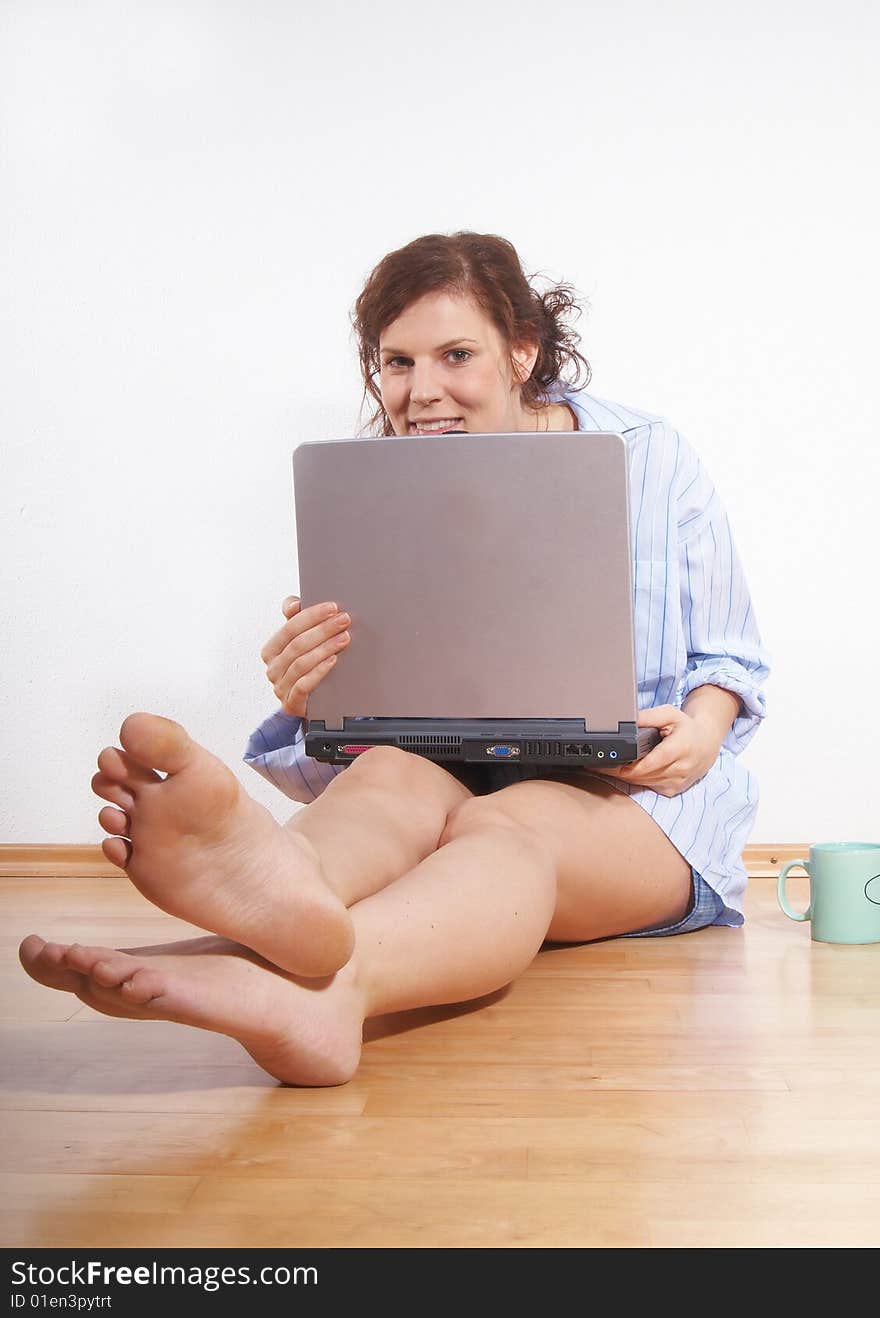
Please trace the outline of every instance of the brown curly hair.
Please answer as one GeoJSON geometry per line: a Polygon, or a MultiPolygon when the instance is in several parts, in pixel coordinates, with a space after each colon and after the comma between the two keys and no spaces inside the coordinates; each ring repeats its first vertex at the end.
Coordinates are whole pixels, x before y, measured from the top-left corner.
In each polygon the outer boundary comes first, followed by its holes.
{"type": "Polygon", "coordinates": [[[370,273],[351,315],[364,385],[362,413],[370,398],[378,405],[364,427],[376,435],[390,436],[395,433],[384,407],[377,379],[380,367],[379,340],[381,332],[415,301],[429,293],[448,291],[470,296],[495,325],[510,353],[518,344],[538,344],[538,355],[530,378],[522,384],[522,404],[534,410],[548,401],[548,389],[558,381],[573,387],[590,382],[591,367],[578,350],[579,337],[565,321],[570,314],[581,315],[582,307],[569,283],[556,283],[542,293],[532,287],[513,244],[498,235],[461,231],[449,235],[427,234],[386,255],[370,273]],[[566,368],[572,373],[563,379],[566,368]]]}

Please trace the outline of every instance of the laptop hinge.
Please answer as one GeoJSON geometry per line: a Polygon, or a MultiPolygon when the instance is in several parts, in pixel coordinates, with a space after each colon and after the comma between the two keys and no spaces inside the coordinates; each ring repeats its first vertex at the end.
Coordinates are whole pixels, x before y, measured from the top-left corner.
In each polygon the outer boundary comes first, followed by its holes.
{"type": "MultiPolygon", "coordinates": [[[[315,732],[325,731],[330,732],[355,732],[362,720],[356,717],[345,716],[340,718],[304,720],[304,730],[315,732]]],[[[499,728],[506,724],[518,726],[532,723],[544,726],[554,721],[545,719],[494,719],[485,717],[480,719],[440,718],[432,718],[426,721],[438,724],[484,723],[494,725],[499,728]]],[[[620,723],[619,728],[620,733],[634,735],[636,726],[634,723],[620,723]]],[[[574,719],[564,719],[557,722],[571,725],[569,730],[577,735],[578,730],[573,725],[582,721],[574,719]]],[[[590,731],[588,719],[583,719],[583,732],[588,735],[590,731]]],[[[368,720],[374,725],[383,723],[382,717],[375,717],[368,720]]],[[[387,722],[398,723],[405,720],[388,718],[387,722]]],[[[413,720],[418,723],[423,720],[413,720]]]]}

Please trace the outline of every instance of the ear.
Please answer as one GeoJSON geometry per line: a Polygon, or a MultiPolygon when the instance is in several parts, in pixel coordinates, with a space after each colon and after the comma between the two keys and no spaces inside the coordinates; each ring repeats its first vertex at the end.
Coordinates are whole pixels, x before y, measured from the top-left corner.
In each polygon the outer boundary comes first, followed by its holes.
{"type": "Polygon", "coordinates": [[[522,344],[512,349],[511,354],[515,378],[520,385],[524,384],[530,377],[535,365],[539,350],[537,344],[522,344]]]}

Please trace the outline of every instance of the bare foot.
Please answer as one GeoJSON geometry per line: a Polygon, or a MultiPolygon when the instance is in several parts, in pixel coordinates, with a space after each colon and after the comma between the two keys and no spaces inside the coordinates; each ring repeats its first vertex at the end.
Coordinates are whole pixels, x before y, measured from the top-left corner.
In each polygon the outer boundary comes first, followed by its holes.
{"type": "Polygon", "coordinates": [[[121,747],[102,750],[91,786],[97,795],[114,804],[99,811],[100,826],[113,835],[101,844],[106,858],[125,871],[138,889],[153,903],[169,913],[255,950],[271,963],[294,974],[318,978],[335,972],[350,958],[355,940],[349,912],[324,880],[317,852],[306,839],[281,827],[265,809],[247,795],[226,765],[190,739],[179,723],[146,713],[129,715],[120,729],[121,747]]]}
{"type": "Polygon", "coordinates": [[[137,1019],[169,1020],[235,1037],[262,1068],[284,1083],[314,1086],[340,1085],[353,1077],[360,1057],[363,1020],[363,1002],[352,961],[338,974],[322,980],[299,979],[278,969],[241,945],[213,936],[153,947],[125,950],[48,943],[32,934],[21,943],[20,960],[29,975],[42,984],[75,994],[82,1002],[107,1015],[137,1019]]]}

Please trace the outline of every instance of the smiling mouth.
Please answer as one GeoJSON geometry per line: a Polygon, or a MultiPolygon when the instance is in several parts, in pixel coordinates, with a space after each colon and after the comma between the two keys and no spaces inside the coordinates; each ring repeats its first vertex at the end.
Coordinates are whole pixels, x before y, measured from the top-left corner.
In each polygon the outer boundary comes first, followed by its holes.
{"type": "Polygon", "coordinates": [[[408,427],[410,435],[433,435],[447,433],[461,429],[462,418],[444,418],[431,422],[410,422],[408,427]]]}

